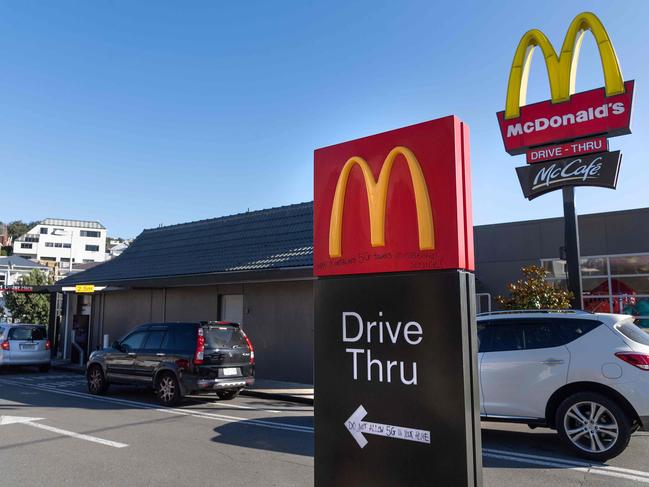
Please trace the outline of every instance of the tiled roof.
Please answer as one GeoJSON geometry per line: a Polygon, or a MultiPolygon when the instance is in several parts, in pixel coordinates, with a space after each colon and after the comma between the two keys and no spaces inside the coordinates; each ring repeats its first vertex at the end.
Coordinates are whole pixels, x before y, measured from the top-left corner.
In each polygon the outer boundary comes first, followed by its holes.
{"type": "Polygon", "coordinates": [[[58,282],[62,285],[72,285],[76,283],[101,283],[125,280],[146,279],[226,272],[257,271],[312,266],[313,252],[313,203],[304,203],[170,226],[144,230],[121,255],[102,264],[58,282]]]}
{"type": "Polygon", "coordinates": [[[70,220],[65,219],[61,219],[47,218],[39,223],[43,225],[62,226],[79,228],[102,229],[106,229],[101,223],[94,221],[70,220]]]}
{"type": "Polygon", "coordinates": [[[37,269],[41,269],[48,270],[47,266],[36,263],[28,259],[15,255],[7,257],[0,257],[0,268],[8,267],[8,266],[24,268],[37,269]]]}

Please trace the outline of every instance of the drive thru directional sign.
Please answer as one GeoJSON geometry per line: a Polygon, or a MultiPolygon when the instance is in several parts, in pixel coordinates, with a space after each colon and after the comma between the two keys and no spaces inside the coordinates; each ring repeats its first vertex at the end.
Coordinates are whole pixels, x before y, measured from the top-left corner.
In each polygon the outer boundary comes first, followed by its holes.
{"type": "Polygon", "coordinates": [[[82,434],[38,423],[36,422],[45,419],[43,418],[8,416],[0,415],[0,426],[14,424],[22,424],[48,431],[61,435],[113,447],[118,448],[123,448],[129,446],[126,444],[103,439],[88,435],[82,434]]]}
{"type": "Polygon", "coordinates": [[[345,425],[360,447],[364,448],[368,441],[363,434],[369,434],[410,441],[430,444],[430,431],[370,422],[363,421],[363,419],[368,413],[362,405],[346,420],[345,425]]]}

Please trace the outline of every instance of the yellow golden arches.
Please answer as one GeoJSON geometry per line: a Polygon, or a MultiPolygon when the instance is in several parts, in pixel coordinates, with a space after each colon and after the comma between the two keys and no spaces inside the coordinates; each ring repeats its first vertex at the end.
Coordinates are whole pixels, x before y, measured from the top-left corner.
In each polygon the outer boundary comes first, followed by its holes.
{"type": "Polygon", "coordinates": [[[354,166],[358,165],[362,171],[368,200],[370,223],[371,247],[385,246],[385,222],[388,186],[392,167],[398,155],[402,155],[407,162],[413,186],[415,199],[419,236],[419,246],[421,250],[431,250],[435,248],[434,229],[432,211],[427,187],[422,169],[414,153],[408,148],[401,146],[397,146],[388,154],[381,169],[378,180],[376,180],[368,164],[363,158],[355,156],[350,158],[344,165],[337,182],[331,215],[329,237],[329,254],[331,258],[337,258],[342,256],[342,226],[345,197],[349,175],[354,166]]]}
{"type": "Polygon", "coordinates": [[[623,78],[615,50],[606,30],[597,16],[589,12],[585,12],[576,16],[569,26],[559,57],[546,36],[540,30],[534,29],[527,32],[522,38],[516,50],[510,73],[505,108],[505,120],[520,117],[520,106],[525,104],[530,65],[534,48],[540,47],[545,60],[550,86],[552,102],[556,103],[568,100],[574,92],[579,53],[585,32],[590,30],[597,44],[603,71],[607,96],[625,93],[623,78]]]}

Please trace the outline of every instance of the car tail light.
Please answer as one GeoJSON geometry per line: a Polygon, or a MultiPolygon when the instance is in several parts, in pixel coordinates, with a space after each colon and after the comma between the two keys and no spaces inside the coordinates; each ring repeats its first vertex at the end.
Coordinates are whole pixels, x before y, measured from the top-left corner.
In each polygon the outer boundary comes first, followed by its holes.
{"type": "Polygon", "coordinates": [[[185,359],[179,359],[175,361],[176,366],[180,369],[188,369],[189,367],[189,361],[185,359]]]}
{"type": "Polygon", "coordinates": [[[628,352],[619,352],[615,354],[615,355],[622,360],[642,370],[649,371],[649,355],[645,354],[636,353],[628,352]]]}
{"type": "Polygon", "coordinates": [[[1,350],[9,351],[10,349],[10,342],[7,340],[6,340],[2,342],[0,346],[3,349],[1,350]]]}
{"type": "Polygon", "coordinates": [[[45,350],[51,350],[51,341],[48,339],[47,338],[45,345],[45,350]]]}
{"type": "Polygon", "coordinates": [[[194,358],[193,360],[194,364],[199,365],[203,364],[204,360],[204,354],[205,342],[204,333],[202,328],[198,328],[198,331],[196,347],[194,358]]]}
{"type": "Polygon", "coordinates": [[[246,334],[242,331],[241,331],[250,351],[250,360],[249,362],[251,365],[254,364],[254,349],[252,344],[250,340],[246,334]]]}

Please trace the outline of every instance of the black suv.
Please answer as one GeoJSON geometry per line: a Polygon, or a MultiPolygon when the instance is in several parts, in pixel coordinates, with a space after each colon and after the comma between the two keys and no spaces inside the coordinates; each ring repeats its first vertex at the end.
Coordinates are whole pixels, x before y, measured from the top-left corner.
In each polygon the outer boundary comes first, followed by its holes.
{"type": "Polygon", "coordinates": [[[152,386],[162,405],[178,405],[185,395],[215,391],[220,399],[233,399],[244,387],[254,384],[254,352],[252,344],[238,324],[227,322],[195,322],[191,323],[152,323],[139,326],[121,340],[114,342],[111,348],[93,352],[89,358],[86,372],[88,388],[92,394],[104,394],[111,383],[152,386]]]}

